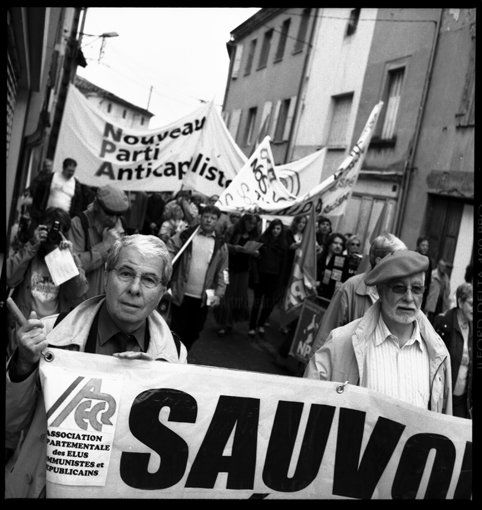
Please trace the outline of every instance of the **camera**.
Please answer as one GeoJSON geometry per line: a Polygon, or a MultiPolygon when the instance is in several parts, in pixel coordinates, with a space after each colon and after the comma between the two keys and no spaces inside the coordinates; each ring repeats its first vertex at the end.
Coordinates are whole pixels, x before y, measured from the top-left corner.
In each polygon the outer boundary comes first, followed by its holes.
{"type": "Polygon", "coordinates": [[[56,220],[55,220],[50,228],[48,232],[46,242],[49,244],[59,245],[62,240],[62,238],[60,232],[60,221],[56,220]]]}

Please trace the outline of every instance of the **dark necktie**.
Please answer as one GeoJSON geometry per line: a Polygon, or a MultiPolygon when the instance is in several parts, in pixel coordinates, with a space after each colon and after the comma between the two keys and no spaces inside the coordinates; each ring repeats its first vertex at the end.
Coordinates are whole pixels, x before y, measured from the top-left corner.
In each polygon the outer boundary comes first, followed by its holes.
{"type": "Polygon", "coordinates": [[[111,337],[112,341],[113,340],[116,347],[116,352],[124,352],[128,350],[133,348],[133,341],[135,345],[135,337],[132,335],[128,335],[122,332],[118,332],[111,337]]]}

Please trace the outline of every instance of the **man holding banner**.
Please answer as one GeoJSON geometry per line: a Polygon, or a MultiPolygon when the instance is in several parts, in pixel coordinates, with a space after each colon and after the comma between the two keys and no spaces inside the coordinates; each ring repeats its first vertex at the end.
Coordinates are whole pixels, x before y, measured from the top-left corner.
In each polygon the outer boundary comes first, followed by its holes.
{"type": "MultiPolygon", "coordinates": [[[[45,489],[46,463],[46,434],[47,418],[44,403],[39,391],[38,367],[41,355],[45,360],[52,361],[54,355],[47,350],[49,346],[71,350],[115,356],[122,359],[158,360],[179,363],[186,363],[186,349],[179,341],[175,341],[166,323],[156,310],[157,306],[165,291],[172,272],[170,257],[163,242],[154,236],[133,235],[124,237],[116,242],[107,259],[105,296],[98,296],[84,301],[64,317],[54,315],[39,321],[34,312],[17,331],[18,348],[8,363],[6,378],[6,432],[14,434],[23,431],[23,439],[6,467],[5,490],[6,497],[42,497],[45,489]]],[[[95,420],[95,412],[100,412],[102,423],[108,422],[112,409],[103,407],[102,394],[92,389],[92,398],[102,400],[90,411],[90,420],[95,420]]],[[[76,420],[81,420],[81,416],[76,410],[76,420]]],[[[89,411],[85,409],[82,416],[89,416],[89,411]]]]}
{"type": "Polygon", "coordinates": [[[428,262],[426,257],[410,250],[399,250],[387,256],[368,273],[365,279],[367,286],[376,285],[380,299],[360,318],[332,331],[327,341],[312,357],[305,371],[304,377],[329,381],[336,381],[367,387],[422,408],[445,414],[452,414],[451,394],[452,390],[450,356],[443,342],[420,309],[424,288],[424,275],[428,262]]]}

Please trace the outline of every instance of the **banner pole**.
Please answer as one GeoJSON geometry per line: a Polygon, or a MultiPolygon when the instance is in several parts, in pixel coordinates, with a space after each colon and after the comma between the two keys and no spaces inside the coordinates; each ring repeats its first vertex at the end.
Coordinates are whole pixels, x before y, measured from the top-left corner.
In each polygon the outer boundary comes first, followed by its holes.
{"type": "Polygon", "coordinates": [[[198,231],[200,227],[198,226],[194,231],[187,241],[186,241],[177,254],[173,257],[172,261],[171,261],[173,265],[177,260],[189,244],[198,231]]]}

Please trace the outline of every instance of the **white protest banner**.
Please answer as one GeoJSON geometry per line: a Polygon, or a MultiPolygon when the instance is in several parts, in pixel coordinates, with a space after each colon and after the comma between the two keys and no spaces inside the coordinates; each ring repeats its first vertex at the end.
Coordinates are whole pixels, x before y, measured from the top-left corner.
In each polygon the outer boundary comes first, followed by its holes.
{"type": "Polygon", "coordinates": [[[204,105],[192,113],[162,128],[140,130],[120,126],[89,102],[72,84],[68,93],[54,160],[54,171],[61,171],[63,159],[70,157],[77,161],[76,177],[84,184],[91,186],[114,184],[126,191],[176,191],[182,187],[194,189],[207,195],[220,194],[229,184],[247,159],[234,142],[219,114],[212,103],[204,105]]]}
{"type": "Polygon", "coordinates": [[[224,211],[233,211],[237,210],[246,211],[260,211],[279,201],[285,202],[294,200],[296,197],[288,191],[278,178],[275,169],[274,160],[269,141],[271,137],[267,136],[261,142],[245,164],[238,173],[230,185],[220,196],[216,204],[219,207],[224,211]]]}
{"type": "Polygon", "coordinates": [[[472,421],[427,411],[364,388],[336,383],[210,367],[138,360],[122,360],[113,357],[48,348],[55,355],[50,363],[41,358],[40,373],[47,417],[47,498],[210,498],[327,499],[470,498],[472,473],[472,421]]]}
{"type": "MultiPolygon", "coordinates": [[[[335,173],[306,193],[300,196],[295,195],[283,185],[282,179],[272,161],[271,150],[268,151],[269,145],[269,136],[264,140],[236,176],[231,184],[220,197],[217,204],[222,210],[226,212],[247,210],[253,212],[275,215],[293,216],[308,213],[313,206],[316,213],[333,218],[339,217],[343,214],[362,165],[371,138],[382,107],[384,102],[379,102],[373,109],[358,141],[335,173]],[[267,171],[260,171],[264,166],[267,171]]],[[[320,161],[324,158],[323,151],[319,152],[320,161]]]]}
{"type": "Polygon", "coordinates": [[[281,165],[276,165],[275,169],[279,179],[291,194],[300,197],[308,193],[320,184],[323,167],[327,149],[323,148],[298,160],[281,165]]]}

